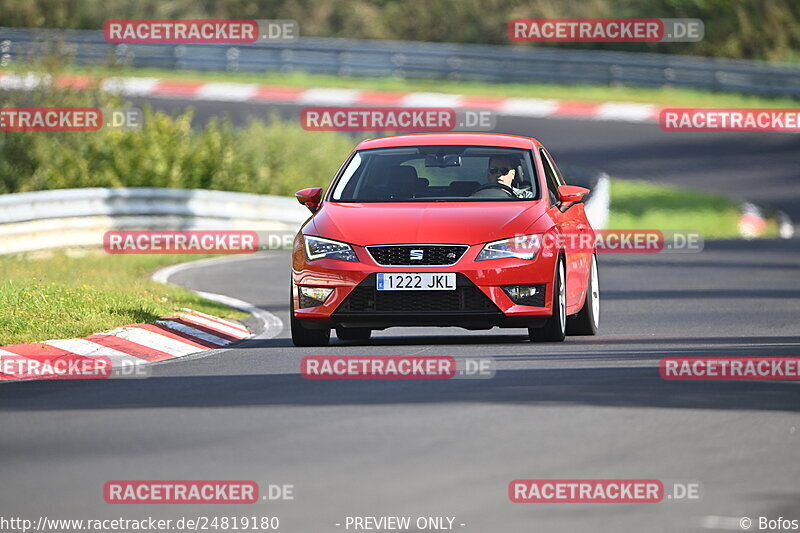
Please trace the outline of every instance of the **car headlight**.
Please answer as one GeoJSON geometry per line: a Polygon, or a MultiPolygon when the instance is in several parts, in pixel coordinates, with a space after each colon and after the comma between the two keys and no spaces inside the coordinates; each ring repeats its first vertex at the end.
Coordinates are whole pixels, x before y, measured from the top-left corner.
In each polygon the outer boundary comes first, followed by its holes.
{"type": "Polygon", "coordinates": [[[516,258],[526,260],[531,260],[535,258],[541,246],[541,234],[533,234],[531,235],[521,235],[506,239],[496,241],[485,244],[483,248],[474,261],[479,261],[504,258],[516,258]]]}
{"type": "Polygon", "coordinates": [[[304,235],[306,256],[308,260],[313,260],[323,258],[328,258],[354,262],[358,262],[357,256],[351,246],[345,243],[319,237],[304,235]]]}

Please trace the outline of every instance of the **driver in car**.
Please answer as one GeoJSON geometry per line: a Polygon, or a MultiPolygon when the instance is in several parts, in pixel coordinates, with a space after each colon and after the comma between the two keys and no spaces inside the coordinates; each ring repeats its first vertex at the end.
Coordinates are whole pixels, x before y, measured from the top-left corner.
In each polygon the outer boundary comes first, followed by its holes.
{"type": "Polygon", "coordinates": [[[509,158],[505,156],[495,156],[490,158],[488,170],[488,183],[498,183],[509,187],[518,198],[532,198],[533,194],[531,190],[517,188],[512,185],[516,174],[514,166],[509,158]]]}

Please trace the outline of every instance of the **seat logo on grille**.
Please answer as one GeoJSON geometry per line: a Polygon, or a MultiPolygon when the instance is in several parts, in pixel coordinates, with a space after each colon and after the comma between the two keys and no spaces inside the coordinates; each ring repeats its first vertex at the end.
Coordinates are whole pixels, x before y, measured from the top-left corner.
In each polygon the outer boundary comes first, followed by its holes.
{"type": "Polygon", "coordinates": [[[410,260],[419,261],[423,260],[424,251],[420,249],[413,249],[411,250],[410,251],[410,260]]]}

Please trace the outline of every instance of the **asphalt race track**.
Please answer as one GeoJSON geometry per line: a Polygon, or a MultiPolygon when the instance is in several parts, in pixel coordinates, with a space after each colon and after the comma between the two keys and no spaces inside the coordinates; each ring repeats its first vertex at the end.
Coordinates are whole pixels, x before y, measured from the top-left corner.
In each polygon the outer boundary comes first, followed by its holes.
{"type": "MultiPolygon", "coordinates": [[[[329,348],[293,348],[286,326],[275,338],[258,337],[226,349],[154,366],[151,379],[78,382],[31,382],[0,385],[0,429],[3,435],[0,498],[18,516],[68,518],[213,516],[218,515],[279,516],[282,532],[343,532],[346,515],[455,516],[455,530],[469,532],[671,532],[739,530],[739,517],[796,517],[800,506],[800,389],[797,382],[671,382],[660,379],[657,364],[663,356],[800,356],[798,240],[707,243],[704,252],[692,254],[604,254],[599,257],[602,304],[600,336],[569,338],[564,344],[530,344],[521,329],[472,332],[456,329],[397,328],[376,333],[367,344],[334,340],[329,348]],[[444,355],[495,358],[498,371],[494,379],[433,381],[310,381],[298,375],[300,358],[309,355],[444,355]],[[295,500],[232,507],[106,505],[101,494],[104,482],[114,479],[239,479],[295,486],[295,500]],[[702,500],[651,504],[512,504],[506,495],[509,482],[517,478],[650,479],[702,485],[702,500]]],[[[552,148],[559,162],[592,163],[620,176],[655,179],[716,189],[777,205],[797,218],[798,137],[790,135],[718,137],[661,133],[656,126],[575,121],[501,119],[502,131],[533,134],[552,148]]],[[[273,252],[191,268],[172,277],[173,283],[243,299],[276,315],[287,325],[289,258],[287,252],[273,252]]],[[[246,116],[246,109],[220,104],[218,110],[246,116]]],[[[200,119],[211,111],[199,104],[200,119]]]]}

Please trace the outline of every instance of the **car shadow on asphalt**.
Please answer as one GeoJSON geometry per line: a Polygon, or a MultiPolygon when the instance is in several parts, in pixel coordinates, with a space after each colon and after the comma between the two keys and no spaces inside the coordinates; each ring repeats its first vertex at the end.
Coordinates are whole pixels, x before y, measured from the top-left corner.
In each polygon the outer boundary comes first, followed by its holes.
{"type": "MultiPolygon", "coordinates": [[[[445,346],[457,351],[460,346],[486,346],[485,352],[490,354],[492,345],[527,345],[532,353],[543,350],[560,354],[571,352],[591,356],[587,348],[610,348],[615,345],[658,345],[661,353],[683,351],[673,345],[684,345],[695,354],[699,354],[697,347],[703,350],[718,345],[723,346],[728,355],[768,356],[797,355],[800,348],[800,336],[691,337],[639,336],[585,336],[569,337],[565,343],[530,343],[526,334],[504,334],[479,332],[473,335],[397,335],[375,336],[366,341],[340,341],[332,333],[330,346],[315,348],[296,348],[289,337],[278,337],[270,339],[247,339],[234,345],[236,349],[293,348],[303,355],[302,350],[315,353],[327,353],[329,349],[354,348],[361,351],[370,347],[393,346],[445,346]]],[[[614,348],[614,353],[624,353],[625,348],[614,348]]],[[[511,356],[518,357],[519,353],[511,356]]]]}
{"type": "MultiPolygon", "coordinates": [[[[0,388],[0,413],[16,412],[158,408],[312,407],[443,404],[507,404],[544,407],[580,406],[704,410],[800,411],[800,383],[785,381],[668,381],[661,378],[653,359],[672,354],[668,351],[641,351],[625,355],[616,350],[581,358],[580,347],[556,352],[551,350],[503,356],[497,359],[518,364],[544,364],[545,368],[500,369],[491,379],[401,380],[329,380],[307,379],[294,372],[279,374],[163,376],[140,379],[69,381],[35,381],[3,384],[0,388]]],[[[796,354],[796,344],[776,353],[776,346],[749,347],[750,355],[783,355],[796,354]]],[[[731,355],[730,346],[722,345],[691,349],[694,356],[731,355]]],[[[298,357],[311,353],[324,354],[325,350],[299,350],[298,357]]]]}
{"type": "MultiPolygon", "coordinates": [[[[358,347],[381,346],[405,346],[428,345],[444,346],[461,345],[510,344],[517,344],[529,341],[526,335],[499,335],[495,334],[490,337],[483,335],[451,335],[429,336],[373,336],[369,341],[342,341],[337,339],[334,332],[332,333],[330,347],[358,347]]],[[[238,344],[236,348],[252,348],[295,347],[290,338],[276,338],[274,339],[255,339],[238,344]]]]}

